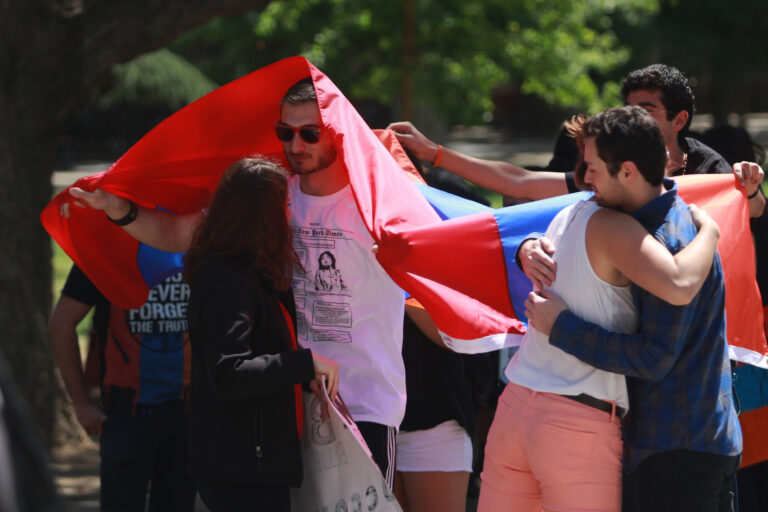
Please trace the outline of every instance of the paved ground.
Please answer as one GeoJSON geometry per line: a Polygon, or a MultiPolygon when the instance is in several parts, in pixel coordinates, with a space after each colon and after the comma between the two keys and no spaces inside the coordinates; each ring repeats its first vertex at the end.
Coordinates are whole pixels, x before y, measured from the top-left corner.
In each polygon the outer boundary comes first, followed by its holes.
{"type": "MultiPolygon", "coordinates": [[[[79,446],[61,448],[55,453],[52,465],[57,484],[65,505],[65,512],[99,512],[99,481],[98,472],[99,464],[98,445],[92,442],[87,442],[79,446]]],[[[477,503],[475,498],[468,498],[466,512],[475,512],[477,503]]],[[[194,512],[207,512],[207,507],[198,499],[194,512]]]]}
{"type": "MultiPolygon", "coordinates": [[[[99,478],[99,461],[98,444],[91,441],[87,441],[81,445],[65,447],[57,450],[53,457],[52,467],[58,488],[65,505],[65,512],[99,512],[100,485],[99,478]]],[[[195,512],[207,512],[207,508],[198,500],[195,507],[195,512]]]]}
{"type": "Polygon", "coordinates": [[[99,484],[98,471],[99,463],[98,446],[92,442],[87,442],[79,446],[62,448],[56,451],[52,465],[58,487],[67,507],[66,512],[97,512],[99,508],[99,484]]]}

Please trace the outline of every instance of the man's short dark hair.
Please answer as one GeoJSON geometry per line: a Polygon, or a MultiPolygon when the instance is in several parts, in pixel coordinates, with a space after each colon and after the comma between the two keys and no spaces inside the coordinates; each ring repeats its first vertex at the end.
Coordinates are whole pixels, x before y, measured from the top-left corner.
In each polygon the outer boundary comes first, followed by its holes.
{"type": "Polygon", "coordinates": [[[605,162],[609,173],[616,176],[623,162],[629,161],[634,163],[646,181],[653,186],[660,185],[664,179],[667,159],[665,142],[660,129],[654,119],[642,107],[626,106],[606,110],[586,120],[583,125],[582,134],[584,139],[594,137],[599,157],[605,162]]]}
{"type": "Polygon", "coordinates": [[[281,104],[297,105],[307,103],[317,103],[317,97],[311,77],[306,77],[296,83],[289,88],[282,99],[281,104]]]}
{"type": "Polygon", "coordinates": [[[688,121],[678,135],[683,136],[688,132],[695,110],[694,103],[694,95],[687,78],[678,68],[661,64],[655,64],[633,71],[627,76],[622,85],[622,95],[625,102],[629,93],[638,90],[660,91],[662,104],[667,112],[667,120],[673,119],[675,115],[684,110],[688,113],[688,121]]]}

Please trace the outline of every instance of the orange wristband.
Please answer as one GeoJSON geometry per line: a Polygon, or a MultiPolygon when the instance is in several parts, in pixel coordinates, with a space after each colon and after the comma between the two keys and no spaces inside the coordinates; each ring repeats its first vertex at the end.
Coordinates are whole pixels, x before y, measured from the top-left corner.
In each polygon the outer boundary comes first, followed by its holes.
{"type": "Polygon", "coordinates": [[[432,165],[434,167],[439,167],[442,158],[443,152],[443,147],[442,145],[438,145],[438,149],[437,154],[434,161],[432,165]]]}

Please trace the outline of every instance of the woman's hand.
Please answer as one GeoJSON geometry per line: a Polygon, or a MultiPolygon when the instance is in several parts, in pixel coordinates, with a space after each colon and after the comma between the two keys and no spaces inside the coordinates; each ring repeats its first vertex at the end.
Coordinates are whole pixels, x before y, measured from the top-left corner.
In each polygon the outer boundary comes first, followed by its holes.
{"type": "Polygon", "coordinates": [[[339,382],[338,367],[337,363],[313,352],[312,355],[315,372],[315,379],[310,383],[310,387],[319,399],[322,399],[322,387],[325,379],[325,386],[329,397],[331,401],[335,400],[338,390],[339,382]]]}

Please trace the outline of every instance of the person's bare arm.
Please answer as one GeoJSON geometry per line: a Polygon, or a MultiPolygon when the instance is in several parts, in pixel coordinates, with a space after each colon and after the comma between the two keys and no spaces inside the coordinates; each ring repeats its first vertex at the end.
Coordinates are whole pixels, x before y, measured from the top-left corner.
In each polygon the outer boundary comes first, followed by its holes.
{"type": "MultiPolygon", "coordinates": [[[[169,252],[185,252],[189,247],[196,228],[201,216],[201,212],[180,215],[176,215],[157,209],[138,207],[138,213],[135,220],[123,227],[128,234],[140,241],[152,247],[169,252]]],[[[130,201],[99,188],[91,193],[77,187],[70,188],[70,194],[78,200],[75,204],[84,208],[83,202],[95,210],[103,210],[110,219],[121,219],[130,212],[130,201]]],[[[68,210],[63,209],[61,214],[68,215],[68,210]]]]}
{"type": "Polygon", "coordinates": [[[408,316],[424,335],[434,343],[442,348],[450,350],[444,343],[434,322],[429,314],[425,309],[406,303],[405,308],[405,312],[408,316]]]}
{"type": "MultiPolygon", "coordinates": [[[[534,200],[547,198],[568,193],[565,176],[562,172],[538,172],[530,171],[508,162],[486,160],[472,157],[444,147],[439,166],[444,169],[480,186],[513,198],[534,200]]],[[[419,132],[410,122],[395,122],[387,127],[394,132],[401,144],[413,152],[416,158],[434,163],[438,153],[438,145],[419,132]]]]}
{"type": "Polygon", "coordinates": [[[49,331],[55,359],[66,388],[72,401],[78,421],[86,432],[91,435],[100,433],[102,423],[106,417],[103,411],[88,398],[76,327],[92,307],[62,294],[52,313],[49,323],[49,331]]]}
{"type": "Polygon", "coordinates": [[[606,208],[595,213],[587,228],[588,245],[600,248],[613,266],[634,283],[656,296],[674,305],[684,305],[689,303],[696,295],[710,272],[720,232],[716,222],[703,211],[692,205],[691,211],[696,223],[699,227],[699,232],[689,245],[674,256],[641,225],[628,215],[606,208]]]}
{"type": "MultiPolygon", "coordinates": [[[[688,246],[673,256],[636,221],[627,215],[610,209],[604,209],[594,214],[587,228],[588,243],[604,251],[612,265],[632,281],[652,294],[674,305],[684,305],[689,303],[699,291],[711,268],[719,235],[719,228],[713,219],[702,210],[691,204],[691,213],[700,232],[688,246]]],[[[530,292],[525,304],[526,308],[524,313],[530,324],[543,334],[548,335],[560,313],[568,309],[564,301],[548,290],[530,292]]]]}

